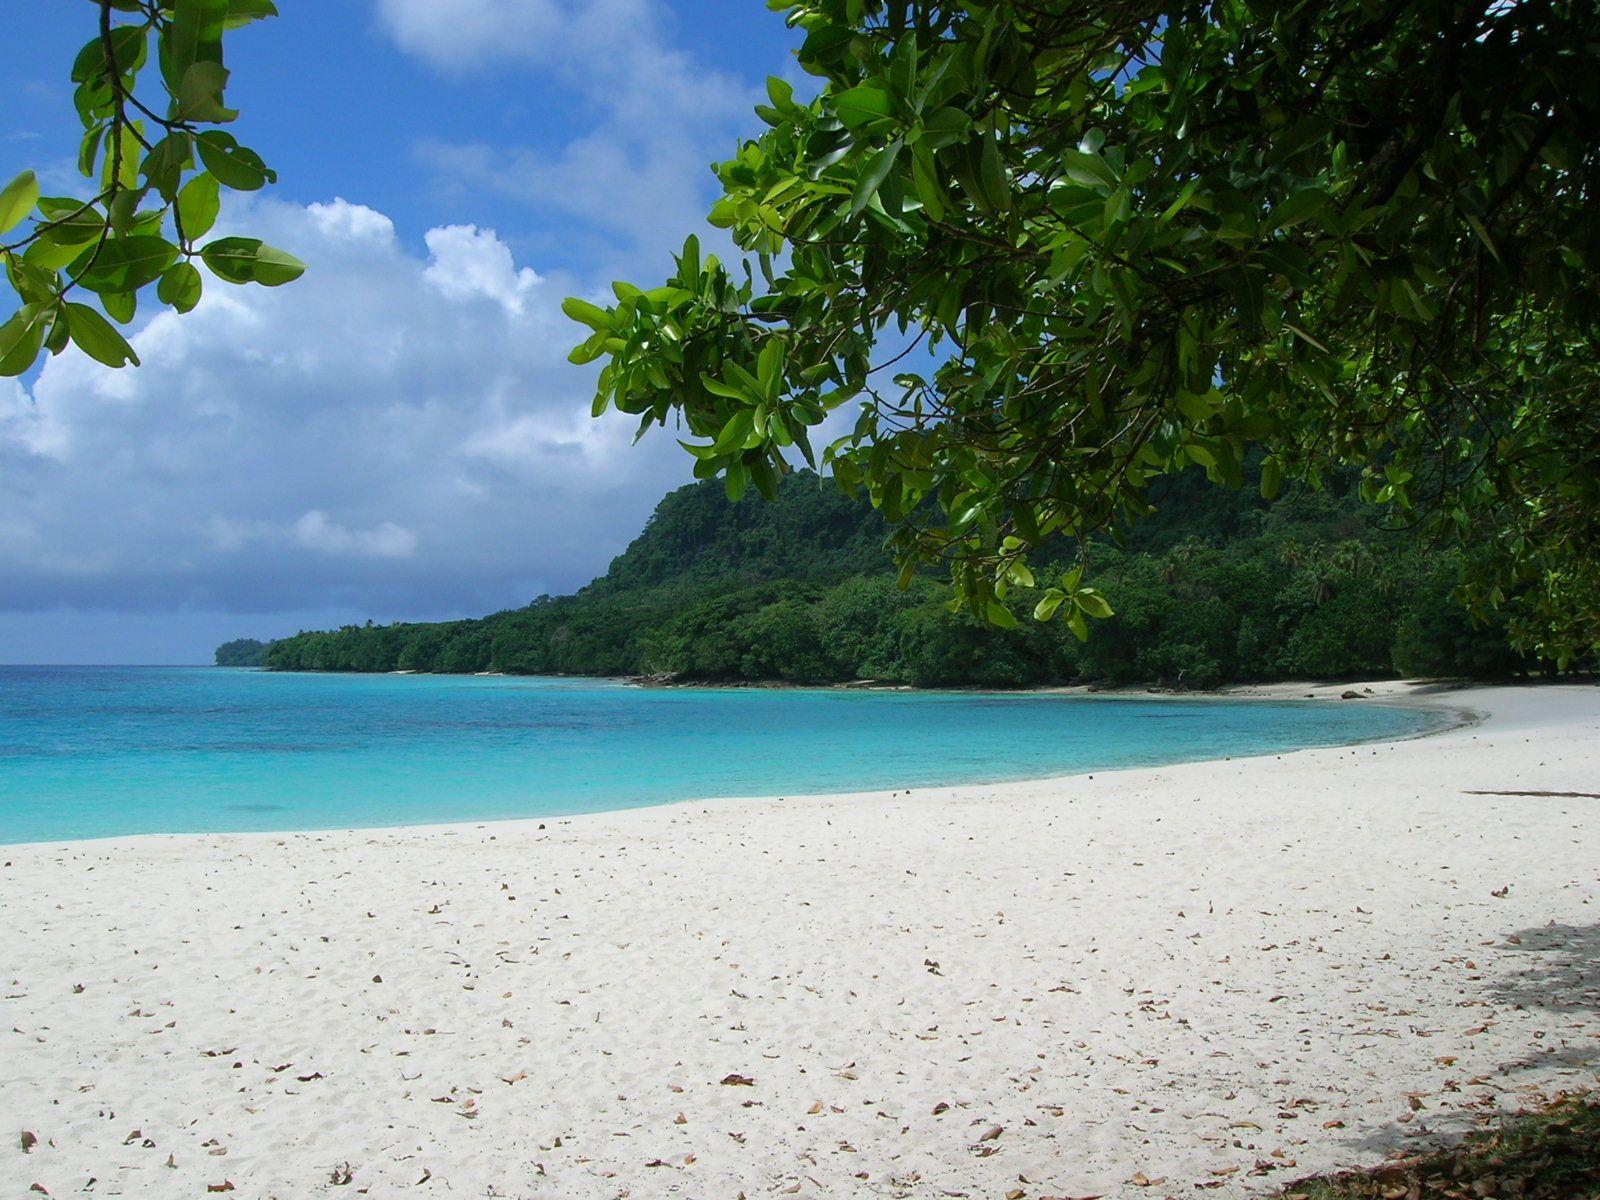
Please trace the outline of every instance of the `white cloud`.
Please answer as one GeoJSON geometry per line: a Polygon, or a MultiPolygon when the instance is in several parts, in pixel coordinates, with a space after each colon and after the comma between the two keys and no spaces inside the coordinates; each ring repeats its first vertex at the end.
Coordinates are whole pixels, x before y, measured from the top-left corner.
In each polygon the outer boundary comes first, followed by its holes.
{"type": "Polygon", "coordinates": [[[423,276],[448,299],[457,300],[485,297],[498,302],[513,316],[522,315],[526,301],[542,279],[530,268],[516,268],[510,249],[492,232],[468,225],[442,227],[427,231],[425,241],[433,260],[423,276]]]}
{"type": "Polygon", "coordinates": [[[463,72],[497,62],[538,56],[544,53],[561,28],[565,16],[561,6],[551,0],[378,0],[379,19],[400,48],[447,72],[463,72]]]}
{"type": "Polygon", "coordinates": [[[491,231],[458,225],[429,231],[424,254],[406,247],[385,215],[341,200],[301,207],[267,199],[232,215],[236,226],[295,252],[309,264],[302,280],[281,289],[235,288],[208,279],[205,298],[191,315],[155,314],[133,338],[144,365],[113,373],[72,350],[49,361],[31,389],[0,384],[0,612],[65,606],[255,612],[349,606],[383,619],[486,611],[584,583],[635,534],[660,494],[688,475],[685,460],[669,437],[632,446],[632,419],[590,420],[593,373],[565,361],[581,331],[558,312],[572,280],[539,277],[491,231]]]}
{"type": "Polygon", "coordinates": [[[308,548],[332,555],[351,555],[384,558],[409,558],[415,554],[419,540],[413,532],[391,522],[385,522],[371,530],[350,529],[335,522],[324,512],[314,510],[304,514],[294,525],[296,539],[308,548]]]}
{"type": "Polygon", "coordinates": [[[418,156],[448,186],[487,187],[564,218],[569,231],[588,229],[597,268],[606,269],[646,260],[657,270],[689,232],[701,231],[715,185],[708,165],[731,154],[741,132],[750,133],[757,90],[672,44],[670,9],[660,0],[378,0],[379,22],[398,46],[447,74],[512,67],[529,70],[579,101],[562,121],[571,134],[551,147],[428,140],[417,146],[418,156]]]}
{"type": "Polygon", "coordinates": [[[372,529],[353,529],[339,523],[320,510],[311,510],[289,525],[251,519],[239,519],[213,515],[200,524],[204,537],[215,550],[228,554],[236,553],[255,543],[295,545],[327,555],[402,559],[411,557],[417,552],[418,538],[412,531],[392,522],[385,522],[372,529]]]}

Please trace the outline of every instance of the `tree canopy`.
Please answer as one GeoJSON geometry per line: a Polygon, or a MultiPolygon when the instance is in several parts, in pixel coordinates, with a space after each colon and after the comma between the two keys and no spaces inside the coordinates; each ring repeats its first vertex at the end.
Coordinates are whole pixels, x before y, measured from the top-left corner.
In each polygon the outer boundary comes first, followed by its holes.
{"type": "MultiPolygon", "coordinates": [[[[1563,663],[1600,645],[1600,408],[1596,391],[1600,38],[1585,0],[1224,0],[1187,4],[1116,0],[1094,7],[1055,0],[768,0],[805,34],[798,61],[821,85],[809,101],[775,78],[757,113],[769,128],[715,168],[723,193],[709,216],[748,258],[730,267],[689,240],[664,286],[614,285],[615,304],[568,301],[567,314],[591,328],[574,361],[604,360],[595,405],[682,428],[698,476],[771,495],[795,452],[867,495],[891,522],[908,580],[920,562],[947,560],[965,603],[995,623],[1011,622],[1006,592],[1035,582],[1028,560],[1045,543],[1125,528],[1148,515],[1154,481],[1195,466],[1217,485],[1240,487],[1248,454],[1260,455],[1262,494],[1357,468],[1361,495],[1399,524],[1462,547],[1469,560],[1462,596],[1483,617],[1505,606],[1519,647],[1563,663]],[[831,412],[861,402],[853,432],[815,449],[808,436],[831,412]]],[[[1038,599],[1036,616],[1062,615],[1080,637],[1109,606],[1074,567],[1038,599]]]]}
{"type": "Polygon", "coordinates": [[[239,115],[223,103],[229,72],[222,64],[225,33],[277,13],[271,0],[95,0],[99,27],[73,62],[74,103],[84,129],[76,163],[87,184],[79,196],[42,196],[36,172],[27,169],[0,190],[0,258],[18,306],[0,327],[0,377],[21,375],[46,351],[58,354],[70,343],[111,368],[139,361],[118,327],[134,320],[140,295],[154,286],[157,303],[187,313],[199,302],[204,283],[197,261],[224,282],[276,286],[300,277],[305,267],[292,256],[251,237],[227,236],[205,240],[220,214],[222,188],[254,192],[277,178],[259,156],[222,128],[239,115]]]}

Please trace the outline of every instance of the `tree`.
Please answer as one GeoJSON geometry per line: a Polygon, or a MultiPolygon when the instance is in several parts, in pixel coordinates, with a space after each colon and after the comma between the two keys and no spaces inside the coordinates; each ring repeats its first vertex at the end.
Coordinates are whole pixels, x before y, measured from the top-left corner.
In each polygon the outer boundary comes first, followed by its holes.
{"type": "Polygon", "coordinates": [[[34,364],[43,350],[58,354],[70,343],[111,368],[139,361],[117,325],[133,321],[140,295],[154,285],[158,303],[188,313],[202,297],[203,279],[197,261],[224,282],[278,286],[301,276],[305,266],[290,255],[250,237],[230,236],[204,241],[220,213],[222,188],[252,192],[277,178],[258,155],[221,128],[239,115],[224,105],[223,34],[277,12],[271,0],[95,0],[99,27],[73,63],[74,102],[85,130],[77,165],[89,184],[83,197],[41,197],[37,176],[28,169],[0,190],[0,259],[19,306],[0,327],[0,376],[19,376],[34,364]],[[98,298],[99,308],[85,302],[89,293],[98,298]],[[153,73],[158,83],[143,90],[153,73]]]}
{"type": "MultiPolygon", "coordinates": [[[[1363,0],[1070,4],[1060,0],[768,0],[805,34],[798,60],[822,85],[808,102],[775,78],[758,113],[769,129],[715,169],[724,192],[709,215],[753,261],[734,271],[689,240],[665,286],[615,285],[615,304],[570,300],[566,312],[592,330],[573,360],[604,360],[594,405],[638,415],[641,427],[680,421],[698,475],[772,494],[793,452],[866,493],[892,523],[907,579],[921,562],[947,560],[963,601],[982,617],[1007,623],[1006,590],[1033,582],[1026,557],[1051,538],[1089,539],[1147,516],[1153,481],[1196,465],[1216,484],[1239,487],[1247,454],[1262,456],[1261,493],[1271,499],[1289,478],[1315,486],[1354,467],[1364,499],[1469,553],[1464,596],[1481,616],[1506,606],[1518,645],[1562,663],[1600,646],[1600,340],[1597,336],[1599,45],[1590,0],[1363,0]],[[808,436],[831,412],[860,401],[855,431],[817,452],[808,436]]],[[[1064,614],[1077,632],[1110,609],[1078,569],[1042,595],[1036,615],[1064,614]]]]}

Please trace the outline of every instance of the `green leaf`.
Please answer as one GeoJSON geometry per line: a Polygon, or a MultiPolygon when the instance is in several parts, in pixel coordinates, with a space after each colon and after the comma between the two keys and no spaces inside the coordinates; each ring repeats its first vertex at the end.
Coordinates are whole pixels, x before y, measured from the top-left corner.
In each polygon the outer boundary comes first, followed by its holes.
{"type": "Polygon", "coordinates": [[[889,117],[892,111],[892,100],[888,93],[881,88],[869,85],[862,85],[851,88],[832,97],[834,110],[840,121],[849,128],[853,129],[889,117]]]}
{"type": "Polygon", "coordinates": [[[1109,164],[1098,154],[1068,147],[1061,152],[1062,161],[1069,178],[1085,186],[1110,190],[1118,187],[1121,181],[1109,164]]]}
{"type": "Polygon", "coordinates": [[[137,294],[133,292],[119,293],[109,292],[100,294],[100,301],[108,316],[120,324],[127,324],[133,320],[137,309],[137,294]]]}
{"type": "Polygon", "coordinates": [[[238,115],[237,111],[224,107],[222,98],[230,72],[218,62],[195,62],[186,70],[180,83],[177,96],[179,115],[184,120],[219,123],[233,121],[238,115]]]}
{"type": "Polygon", "coordinates": [[[1194,422],[1202,422],[1216,414],[1217,407],[1211,394],[1199,395],[1185,391],[1180,391],[1175,398],[1176,405],[1185,417],[1194,422]]]}
{"type": "Polygon", "coordinates": [[[712,394],[744,404],[754,403],[757,397],[745,391],[717,380],[705,373],[701,373],[700,378],[702,385],[712,394]]]}
{"type": "Polygon", "coordinates": [[[230,237],[213,241],[202,249],[201,256],[207,267],[220,278],[233,283],[254,283],[270,287],[279,286],[297,279],[304,273],[305,264],[283,251],[265,244],[258,239],[243,237],[230,237]]]}
{"type": "Polygon", "coordinates": [[[44,198],[39,201],[40,213],[52,227],[42,231],[42,238],[58,245],[79,247],[100,237],[105,225],[104,217],[92,207],[85,208],[80,201],[61,198],[44,198]]]}
{"type": "Polygon", "coordinates": [[[1328,194],[1321,188],[1313,187],[1296,192],[1273,208],[1268,223],[1272,229],[1286,229],[1311,217],[1325,207],[1329,200],[1328,194]]]}
{"type": "Polygon", "coordinates": [[[157,279],[176,259],[179,249],[161,237],[136,235],[109,239],[102,244],[91,245],[68,270],[81,285],[95,292],[132,292],[157,279]]]}
{"type": "Polygon", "coordinates": [[[8,232],[21,222],[34,208],[39,198],[39,186],[35,173],[31,170],[24,170],[0,191],[0,234],[8,232]]]}
{"type": "Polygon", "coordinates": [[[781,78],[769,76],[766,81],[766,88],[769,98],[774,106],[781,112],[786,112],[794,106],[792,86],[781,78]]]}
{"type": "Polygon", "coordinates": [[[278,11],[272,0],[229,0],[226,27],[231,30],[241,27],[255,20],[278,16],[278,11]]]}
{"type": "Polygon", "coordinates": [[[1057,589],[1052,588],[1047,590],[1044,596],[1036,605],[1033,614],[1036,621],[1047,622],[1053,617],[1065,599],[1065,595],[1057,589]]]}
{"type": "Polygon", "coordinates": [[[95,124],[86,131],[80,144],[78,166],[80,173],[86,178],[94,178],[99,149],[107,126],[101,124],[95,124]]]}
{"type": "Polygon", "coordinates": [[[998,138],[992,129],[985,134],[980,159],[980,181],[982,189],[991,207],[997,212],[1004,213],[1010,211],[1011,201],[1009,182],[1000,153],[998,138]]]}
{"type": "Polygon", "coordinates": [[[139,132],[132,123],[121,126],[118,136],[110,140],[102,162],[101,181],[104,187],[133,188],[137,186],[140,171],[142,147],[139,132]]]}
{"type": "Polygon", "coordinates": [[[1482,221],[1477,217],[1471,214],[1464,214],[1466,221],[1493,257],[1503,266],[1504,262],[1499,250],[1482,221]]]}
{"type": "Polygon", "coordinates": [[[139,359],[123,335],[97,311],[83,304],[69,303],[66,307],[68,330],[72,341],[91,357],[109,367],[118,368],[129,363],[139,366],[139,359]]]}
{"type": "Polygon", "coordinates": [[[42,344],[45,308],[42,304],[31,303],[24,305],[0,326],[0,377],[12,377],[20,375],[33,365],[42,344]]]}
{"type": "Polygon", "coordinates": [[[938,172],[930,154],[922,142],[915,147],[912,163],[912,181],[916,193],[928,215],[935,221],[942,221],[948,211],[954,207],[952,200],[938,180],[938,172]]]}
{"type": "Polygon", "coordinates": [[[165,77],[177,92],[191,66],[202,61],[221,63],[221,41],[229,14],[229,0],[173,0],[171,22],[166,34],[165,77]]]}
{"type": "Polygon", "coordinates": [[[562,302],[561,309],[568,318],[586,326],[597,332],[612,333],[614,329],[612,317],[607,311],[587,301],[574,297],[569,297],[562,302]]]}
{"type": "Polygon", "coordinates": [[[893,168],[902,147],[901,139],[895,139],[874,156],[863,171],[851,198],[849,214],[852,218],[860,214],[872,200],[893,168]]]}
{"type": "Polygon", "coordinates": [[[177,211],[183,235],[191,240],[203,237],[214,225],[220,210],[220,185],[214,176],[208,173],[200,173],[189,180],[178,194],[177,211]]]}
{"type": "Polygon", "coordinates": [[[82,253],[82,246],[60,244],[45,237],[39,237],[34,240],[24,252],[25,261],[45,272],[53,272],[68,265],[82,253]]]}
{"type": "Polygon", "coordinates": [[[192,157],[190,135],[180,129],[158,142],[145,157],[139,169],[151,187],[157,190],[164,199],[171,200],[176,196],[184,172],[191,164],[192,157]]]}
{"type": "Polygon", "coordinates": [[[1104,598],[1092,589],[1084,588],[1074,594],[1073,601],[1078,610],[1090,617],[1097,619],[1105,619],[1114,615],[1112,607],[1104,598]]]}
{"type": "Polygon", "coordinates": [[[1269,457],[1263,461],[1261,470],[1260,493],[1263,499],[1270,501],[1275,500],[1280,493],[1283,480],[1283,474],[1282,467],[1276,459],[1269,457]]]}
{"type": "MultiPolygon", "coordinates": [[[[140,62],[145,48],[147,25],[119,25],[111,30],[112,57],[120,72],[130,71],[140,62]]],[[[82,47],[74,62],[71,72],[71,81],[80,84],[104,77],[106,69],[105,46],[97,35],[82,47]]]]}
{"type": "Polygon", "coordinates": [[[782,380],[783,358],[783,344],[776,338],[770,338],[763,346],[758,356],[757,374],[763,394],[769,398],[777,395],[782,380]]]}
{"type": "Polygon", "coordinates": [[[686,238],[680,260],[679,277],[684,288],[698,292],[701,272],[700,247],[698,238],[692,234],[686,238]]]}
{"type": "Polygon", "coordinates": [[[170,306],[180,313],[187,313],[195,307],[202,295],[203,281],[200,272],[192,263],[185,261],[176,264],[163,275],[157,288],[157,297],[162,303],[170,306]]]}
{"type": "Polygon", "coordinates": [[[222,131],[210,130],[198,135],[194,142],[204,167],[223,185],[238,191],[253,191],[276,181],[276,175],[254,151],[239,145],[232,136],[222,131]]]}
{"type": "Polygon", "coordinates": [[[990,601],[987,605],[985,611],[988,621],[995,626],[1008,629],[1017,627],[1018,623],[1015,617],[1006,606],[998,601],[990,601]]]}
{"type": "Polygon", "coordinates": [[[708,460],[718,456],[714,445],[701,446],[678,439],[678,444],[692,456],[699,460],[708,460]]]}
{"type": "Polygon", "coordinates": [[[747,440],[753,434],[753,412],[749,409],[740,409],[729,418],[712,446],[716,454],[727,454],[744,448],[747,440]]]}

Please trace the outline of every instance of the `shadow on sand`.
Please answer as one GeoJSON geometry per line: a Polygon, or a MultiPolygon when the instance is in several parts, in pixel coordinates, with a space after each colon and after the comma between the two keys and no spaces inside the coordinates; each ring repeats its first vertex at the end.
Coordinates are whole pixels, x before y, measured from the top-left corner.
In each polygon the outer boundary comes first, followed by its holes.
{"type": "MultiPolygon", "coordinates": [[[[1596,1018],[1600,1018],[1600,923],[1585,925],[1552,924],[1515,931],[1506,938],[1517,966],[1484,984],[1483,997],[1498,1009],[1541,1009],[1568,1017],[1566,1031],[1552,1031],[1532,1042],[1523,1056],[1496,1064],[1496,1073],[1504,1077],[1541,1069],[1580,1074],[1573,1082],[1576,1086],[1594,1085],[1593,1073],[1600,1072],[1600,1037],[1596,1036],[1596,1018]]],[[[1508,1116],[1517,1109],[1512,1105],[1459,1111],[1431,1110],[1418,1125],[1394,1122],[1344,1144],[1364,1154],[1418,1153],[1478,1128],[1483,1119],[1508,1116]]]]}

